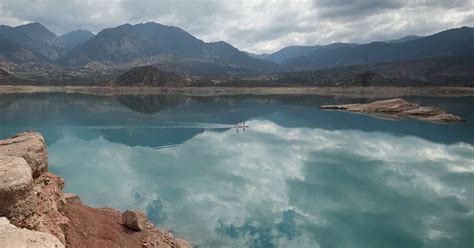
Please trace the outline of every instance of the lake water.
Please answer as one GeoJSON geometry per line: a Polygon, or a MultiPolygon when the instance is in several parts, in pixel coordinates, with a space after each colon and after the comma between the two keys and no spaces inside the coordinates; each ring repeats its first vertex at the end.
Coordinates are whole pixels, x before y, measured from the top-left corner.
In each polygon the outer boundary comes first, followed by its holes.
{"type": "Polygon", "coordinates": [[[66,191],[80,194],[83,203],[98,207],[109,206],[123,210],[133,208],[145,210],[153,223],[201,247],[474,247],[474,97],[451,98],[409,97],[411,101],[442,107],[467,119],[465,123],[450,125],[437,124],[412,120],[391,121],[343,112],[323,111],[317,108],[320,104],[369,101],[365,99],[301,96],[193,98],[178,96],[133,96],[109,97],[66,94],[37,94],[25,95],[0,95],[0,139],[24,130],[33,129],[44,133],[48,147],[51,171],[66,179],[66,191]],[[235,123],[245,121],[250,128],[236,132],[235,123]]]}

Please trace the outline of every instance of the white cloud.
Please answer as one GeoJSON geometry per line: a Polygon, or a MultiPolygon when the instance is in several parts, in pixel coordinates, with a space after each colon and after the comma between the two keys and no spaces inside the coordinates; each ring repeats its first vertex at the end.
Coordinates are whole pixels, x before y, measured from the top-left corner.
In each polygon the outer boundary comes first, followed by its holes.
{"type": "Polygon", "coordinates": [[[0,4],[0,23],[16,25],[28,22],[39,21],[59,34],[80,28],[97,32],[104,28],[116,26],[126,23],[135,23],[153,21],[178,26],[204,40],[209,41],[224,40],[243,50],[254,52],[271,52],[289,45],[306,45],[325,44],[335,42],[366,42],[379,39],[393,39],[410,34],[425,35],[447,29],[464,25],[473,26],[474,2],[470,0],[445,1],[437,0],[390,0],[386,1],[364,0],[349,1],[307,0],[286,1],[282,0],[246,0],[242,1],[226,0],[202,0],[198,1],[184,0],[132,0],[120,0],[108,1],[104,0],[70,1],[48,0],[3,0],[0,4]]]}

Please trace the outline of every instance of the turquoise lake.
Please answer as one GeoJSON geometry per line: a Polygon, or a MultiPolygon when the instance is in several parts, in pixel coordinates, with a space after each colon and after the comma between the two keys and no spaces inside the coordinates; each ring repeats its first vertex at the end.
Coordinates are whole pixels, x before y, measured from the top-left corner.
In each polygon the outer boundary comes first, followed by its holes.
{"type": "Polygon", "coordinates": [[[468,120],[460,124],[438,124],[407,119],[392,121],[357,114],[319,110],[321,104],[368,102],[374,99],[310,96],[243,96],[221,97],[149,96],[98,96],[56,93],[52,94],[0,94],[0,139],[6,138],[18,132],[31,129],[39,131],[45,136],[49,154],[49,170],[66,179],[65,191],[80,194],[83,203],[96,207],[108,206],[120,209],[141,209],[147,212],[150,220],[159,227],[172,231],[175,236],[188,240],[196,247],[459,247],[474,247],[474,97],[407,97],[410,101],[441,107],[468,120]],[[249,128],[244,131],[235,129],[236,123],[245,121],[249,128]]]}

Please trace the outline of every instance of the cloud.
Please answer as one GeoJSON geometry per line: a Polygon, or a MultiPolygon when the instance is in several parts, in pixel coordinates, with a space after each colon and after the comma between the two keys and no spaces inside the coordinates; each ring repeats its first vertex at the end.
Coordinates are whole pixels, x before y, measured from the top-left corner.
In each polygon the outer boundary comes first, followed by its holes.
{"type": "Polygon", "coordinates": [[[374,14],[378,12],[389,10],[401,9],[404,5],[403,1],[399,0],[378,1],[376,0],[357,0],[353,1],[343,0],[314,0],[314,7],[320,9],[319,13],[320,17],[332,19],[337,18],[342,18],[351,19],[354,17],[366,16],[374,14]]]}
{"type": "Polygon", "coordinates": [[[70,1],[48,0],[3,0],[0,4],[0,23],[12,25],[36,21],[46,25],[59,34],[80,28],[98,32],[104,28],[116,26],[126,23],[135,23],[153,21],[178,26],[206,41],[224,40],[243,50],[254,52],[272,52],[287,45],[306,45],[325,44],[333,42],[367,42],[376,39],[395,39],[409,34],[426,35],[446,29],[464,25],[473,26],[474,2],[470,0],[455,0],[451,1],[437,0],[388,0],[384,1],[368,0],[297,0],[293,1],[275,0],[247,0],[241,1],[207,0],[194,1],[186,0],[159,0],[120,0],[108,1],[104,0],[70,1]]]}
{"type": "Polygon", "coordinates": [[[269,243],[282,247],[346,246],[347,242],[356,247],[380,246],[394,235],[407,246],[424,244],[432,247],[443,242],[458,247],[469,241],[468,226],[474,220],[469,213],[474,208],[473,189],[469,185],[474,174],[474,146],[466,143],[445,145],[410,136],[401,137],[377,132],[366,132],[351,130],[329,130],[305,128],[285,128],[268,121],[253,120],[247,123],[252,127],[245,133],[237,133],[232,129],[222,132],[206,131],[176,146],[157,149],[113,143],[101,137],[90,140],[65,135],[49,147],[51,170],[66,178],[66,189],[80,194],[84,202],[97,206],[111,205],[123,209],[138,207],[148,211],[153,221],[163,227],[172,230],[197,245],[210,246],[251,246],[255,244],[269,243]]]}

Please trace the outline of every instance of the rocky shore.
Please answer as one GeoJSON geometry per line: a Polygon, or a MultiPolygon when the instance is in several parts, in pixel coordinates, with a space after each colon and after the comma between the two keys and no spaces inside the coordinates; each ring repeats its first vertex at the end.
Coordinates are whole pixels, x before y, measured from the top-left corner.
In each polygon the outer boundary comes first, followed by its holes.
{"type": "Polygon", "coordinates": [[[319,108],[323,109],[336,110],[360,113],[392,119],[397,119],[405,117],[434,122],[447,123],[455,123],[464,121],[461,117],[451,114],[440,108],[431,106],[422,106],[419,104],[409,102],[401,98],[395,98],[397,99],[382,100],[364,104],[359,103],[338,105],[323,105],[319,108]]]}
{"type": "Polygon", "coordinates": [[[78,195],[63,192],[64,179],[47,171],[48,163],[47,149],[42,135],[35,132],[24,132],[8,139],[0,141],[0,243],[4,248],[13,247],[101,247],[167,247],[186,248],[192,246],[185,241],[175,238],[171,233],[161,230],[149,223],[144,212],[133,210],[127,210],[124,214],[112,208],[92,208],[82,204],[78,195]]]}

